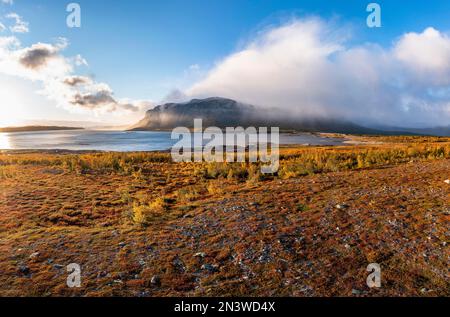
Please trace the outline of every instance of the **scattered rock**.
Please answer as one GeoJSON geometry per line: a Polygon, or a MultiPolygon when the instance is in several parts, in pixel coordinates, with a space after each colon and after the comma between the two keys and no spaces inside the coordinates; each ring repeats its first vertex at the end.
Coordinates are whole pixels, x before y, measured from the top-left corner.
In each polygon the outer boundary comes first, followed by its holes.
{"type": "Polygon", "coordinates": [[[149,252],[153,252],[154,251],[154,247],[150,245],[148,246],[146,246],[146,250],[149,252]]]}
{"type": "Polygon", "coordinates": [[[213,264],[206,264],[202,265],[201,269],[204,270],[208,271],[209,273],[213,273],[218,272],[218,266],[213,264]]]}
{"type": "Polygon", "coordinates": [[[54,264],[53,267],[58,270],[62,269],[65,267],[62,265],[58,264],[54,264]]]}
{"type": "Polygon", "coordinates": [[[349,206],[345,204],[338,204],[334,207],[339,210],[344,210],[349,208],[349,206]]]}
{"type": "Polygon", "coordinates": [[[29,259],[35,259],[39,257],[40,253],[39,252],[36,252],[32,253],[29,257],[29,259]]]}
{"type": "Polygon", "coordinates": [[[199,252],[195,254],[194,253],[194,257],[199,257],[203,258],[207,255],[203,252],[199,252]]]}
{"type": "Polygon", "coordinates": [[[444,181],[446,184],[450,184],[450,179],[448,179],[444,181]]]}
{"type": "Polygon", "coordinates": [[[122,248],[126,246],[126,243],[125,242],[121,242],[117,245],[122,248]]]}
{"type": "Polygon", "coordinates": [[[30,274],[30,270],[28,266],[24,265],[20,265],[18,269],[21,274],[26,275],[26,276],[30,274]]]}
{"type": "Polygon", "coordinates": [[[272,261],[273,260],[271,256],[270,255],[270,246],[266,245],[262,249],[260,257],[258,259],[259,262],[264,263],[268,263],[272,261]]]}
{"type": "Polygon", "coordinates": [[[150,283],[153,285],[158,286],[161,284],[161,280],[159,276],[158,275],[154,275],[151,279],[150,283]]]}
{"type": "Polygon", "coordinates": [[[300,291],[303,295],[310,296],[313,294],[313,289],[309,286],[303,286],[299,288],[299,293],[300,291]]]}
{"type": "Polygon", "coordinates": [[[173,260],[172,264],[175,270],[179,273],[184,273],[186,269],[186,268],[183,262],[180,258],[177,257],[173,260]]]}
{"type": "Polygon", "coordinates": [[[361,295],[363,292],[357,289],[352,289],[352,294],[355,295],[361,295]]]}

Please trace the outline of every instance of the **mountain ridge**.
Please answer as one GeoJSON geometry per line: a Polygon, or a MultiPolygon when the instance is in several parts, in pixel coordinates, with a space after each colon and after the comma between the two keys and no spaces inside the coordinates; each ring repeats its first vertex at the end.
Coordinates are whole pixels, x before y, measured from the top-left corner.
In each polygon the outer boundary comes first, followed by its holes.
{"type": "Polygon", "coordinates": [[[433,134],[431,129],[407,129],[391,127],[387,129],[372,128],[363,126],[350,121],[321,118],[313,118],[303,119],[288,114],[279,109],[266,109],[263,111],[255,106],[239,102],[233,99],[218,97],[211,97],[203,99],[193,99],[187,102],[175,103],[165,103],[147,111],[144,118],[128,129],[132,131],[171,130],[177,127],[184,127],[193,128],[194,119],[203,119],[203,127],[210,126],[216,126],[220,128],[241,126],[246,127],[252,126],[259,127],[278,127],[282,130],[305,132],[323,132],[352,134],[387,135],[423,135],[433,134]]]}

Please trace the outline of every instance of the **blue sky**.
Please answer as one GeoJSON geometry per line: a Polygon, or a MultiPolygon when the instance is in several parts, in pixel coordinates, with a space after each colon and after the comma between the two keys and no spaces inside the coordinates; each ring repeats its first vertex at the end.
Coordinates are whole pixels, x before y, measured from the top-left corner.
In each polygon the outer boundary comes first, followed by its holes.
{"type": "MultiPolygon", "coordinates": [[[[370,1],[352,0],[313,1],[291,0],[152,0],[113,1],[109,0],[79,0],[82,10],[82,29],[70,29],[66,27],[66,15],[65,8],[69,1],[53,0],[16,0],[14,10],[30,23],[31,32],[21,37],[24,43],[31,44],[37,41],[48,42],[59,36],[68,38],[71,44],[67,50],[68,55],[81,53],[88,61],[90,66],[86,72],[94,74],[98,80],[106,81],[113,87],[117,95],[130,96],[142,99],[161,99],[171,87],[171,82],[179,81],[189,66],[197,64],[204,69],[212,66],[216,61],[237,49],[240,43],[265,26],[279,23],[294,16],[317,15],[326,18],[336,18],[353,25],[355,34],[354,41],[362,42],[367,41],[388,44],[405,31],[421,31],[431,23],[439,29],[450,30],[450,1],[411,1],[407,3],[400,0],[377,1],[382,7],[382,17],[383,27],[379,29],[368,29],[365,23],[368,14],[365,9],[370,1]]],[[[4,12],[11,9],[3,7],[4,12]]]]}
{"type": "MultiPolygon", "coordinates": [[[[65,57],[80,54],[88,61],[89,66],[80,67],[77,74],[92,76],[96,81],[108,83],[116,97],[144,100],[160,101],[172,89],[185,89],[212,69],[216,63],[245,46],[262,30],[280,25],[291,19],[317,16],[327,21],[337,21],[351,30],[352,36],[346,45],[361,44],[368,42],[388,47],[406,32],[421,32],[427,27],[431,26],[441,31],[450,31],[450,1],[413,1],[407,2],[398,0],[376,1],[382,8],[382,28],[370,29],[366,26],[367,13],[365,9],[370,1],[354,0],[315,1],[287,0],[161,0],[142,1],[78,0],[82,10],[82,28],[69,29],[66,25],[66,13],[65,8],[69,1],[41,0],[15,0],[13,5],[0,4],[1,16],[14,11],[29,23],[30,32],[16,35],[24,47],[38,42],[53,43],[57,37],[67,38],[70,44],[64,51],[65,57]]],[[[64,112],[59,108],[58,115],[64,112]]]]}

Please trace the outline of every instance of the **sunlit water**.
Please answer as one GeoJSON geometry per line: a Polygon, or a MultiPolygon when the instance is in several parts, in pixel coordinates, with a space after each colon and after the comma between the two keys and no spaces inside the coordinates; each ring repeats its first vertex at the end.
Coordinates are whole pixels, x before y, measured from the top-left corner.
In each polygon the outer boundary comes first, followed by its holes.
{"type": "MultiPolygon", "coordinates": [[[[104,131],[82,130],[74,130],[72,131],[51,131],[29,132],[0,133],[0,149],[8,150],[31,149],[50,149],[73,150],[126,151],[146,151],[169,150],[178,140],[171,140],[171,132],[146,132],[104,131]]],[[[340,144],[344,141],[340,139],[326,138],[309,134],[280,134],[280,144],[299,144],[322,145],[336,145],[340,144]]]]}

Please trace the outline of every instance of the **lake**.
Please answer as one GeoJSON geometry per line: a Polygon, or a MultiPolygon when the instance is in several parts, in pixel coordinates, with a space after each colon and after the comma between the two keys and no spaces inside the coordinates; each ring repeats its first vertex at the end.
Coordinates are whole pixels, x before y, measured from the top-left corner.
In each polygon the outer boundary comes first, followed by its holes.
{"type": "MultiPolygon", "coordinates": [[[[50,131],[28,132],[0,133],[0,149],[7,150],[41,149],[82,150],[119,151],[148,151],[169,150],[178,140],[171,140],[171,132],[128,131],[106,131],[84,130],[72,130],[70,131],[50,131]]],[[[300,134],[280,134],[280,143],[285,145],[292,144],[329,145],[338,145],[343,143],[344,139],[328,138],[305,133],[300,134]]]]}

